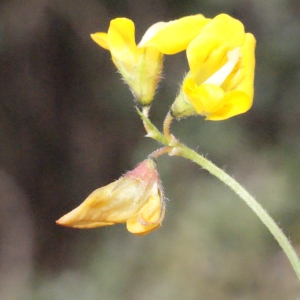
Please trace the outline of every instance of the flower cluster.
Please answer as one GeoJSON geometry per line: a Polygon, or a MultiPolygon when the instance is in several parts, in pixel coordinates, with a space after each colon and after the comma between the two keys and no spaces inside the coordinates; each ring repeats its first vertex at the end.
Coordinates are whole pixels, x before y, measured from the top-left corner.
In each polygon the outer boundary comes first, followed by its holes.
{"type": "Polygon", "coordinates": [[[187,58],[190,69],[181,86],[179,94],[171,108],[172,115],[176,118],[186,117],[195,114],[203,115],[208,120],[223,120],[245,112],[252,106],[255,59],[254,53],[255,47],[255,37],[250,33],[245,33],[243,23],[225,14],[221,14],[212,19],[206,18],[202,15],[195,15],[168,22],[160,22],[152,25],[146,32],[137,46],[134,35],[134,25],[131,20],[124,18],[119,18],[112,20],[107,33],[100,32],[91,35],[94,41],[111,52],[112,60],[131,89],[137,101],[144,106],[150,105],[153,99],[157,85],[159,81],[162,67],[162,55],[171,55],[186,50],[187,58]]]}
{"type": "MultiPolygon", "coordinates": [[[[160,22],[152,25],[146,32],[138,45],[135,41],[135,29],[134,24],[131,20],[124,18],[118,18],[111,21],[108,32],[99,32],[91,35],[92,39],[103,48],[110,51],[113,62],[130,88],[137,102],[144,107],[145,117],[154,97],[158,83],[161,78],[163,55],[172,55],[185,50],[190,70],[186,75],[181,85],[179,93],[170,109],[164,124],[164,137],[159,140],[167,146],[166,151],[173,149],[171,153],[178,153],[174,147],[177,141],[169,132],[170,118],[180,118],[198,114],[205,116],[207,120],[224,120],[249,110],[252,104],[255,61],[255,37],[250,33],[246,33],[241,22],[225,14],[221,14],[212,19],[207,18],[199,14],[168,22],[160,22]]],[[[118,180],[96,190],[79,206],[58,220],[57,223],[61,225],[82,228],[90,228],[126,222],[128,231],[138,235],[145,234],[161,226],[165,211],[165,202],[156,164],[152,158],[148,158],[137,166],[134,170],[127,173],[118,180]]],[[[146,121],[145,126],[149,136],[155,136],[146,121]]]]}

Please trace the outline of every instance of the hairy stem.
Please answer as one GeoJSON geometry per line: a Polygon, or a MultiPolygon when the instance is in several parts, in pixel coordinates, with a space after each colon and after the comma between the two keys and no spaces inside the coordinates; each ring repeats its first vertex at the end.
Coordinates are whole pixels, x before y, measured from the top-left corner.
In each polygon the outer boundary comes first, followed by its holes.
{"type": "Polygon", "coordinates": [[[173,116],[172,116],[170,111],[169,111],[164,121],[163,126],[163,131],[164,135],[167,139],[169,141],[173,140],[174,138],[172,134],[170,132],[170,127],[173,120],[173,116]]]}
{"type": "Polygon", "coordinates": [[[201,166],[224,183],[238,195],[252,210],[269,230],[277,241],[285,253],[291,264],[299,280],[300,280],[300,263],[299,258],[295,250],[292,246],[288,239],[283,232],[274,221],[263,207],[251,196],[248,191],[244,188],[234,179],[221,169],[205,158],[196,152],[182,144],[178,144],[173,152],[175,156],[176,155],[181,156],[190,160],[201,166]]]}
{"type": "Polygon", "coordinates": [[[283,250],[290,262],[299,280],[300,280],[300,261],[298,256],[288,239],[280,228],[261,205],[252,197],[248,191],[244,188],[234,179],[221,169],[201,155],[181,143],[171,134],[169,130],[172,119],[172,117],[167,115],[164,125],[164,135],[153,125],[146,115],[145,115],[137,109],[138,112],[147,128],[147,136],[152,138],[164,145],[167,146],[157,150],[152,154],[153,158],[166,153],[173,155],[181,156],[194,162],[205,169],[224,183],[240,197],[252,210],[259,218],[268,229],[277,241],[283,250]]]}
{"type": "Polygon", "coordinates": [[[164,154],[170,153],[172,151],[173,147],[164,147],[160,148],[151,153],[149,156],[150,157],[155,159],[164,154]]]}

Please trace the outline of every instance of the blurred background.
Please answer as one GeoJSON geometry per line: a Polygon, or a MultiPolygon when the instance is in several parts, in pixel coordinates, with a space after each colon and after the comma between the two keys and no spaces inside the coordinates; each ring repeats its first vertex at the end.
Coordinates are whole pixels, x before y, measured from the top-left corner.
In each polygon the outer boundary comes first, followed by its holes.
{"type": "MultiPolygon", "coordinates": [[[[78,230],[56,226],[55,220],[82,202],[91,191],[116,179],[126,171],[131,169],[159,146],[153,141],[144,137],[145,132],[135,111],[131,94],[112,64],[109,52],[96,45],[90,38],[90,33],[107,30],[110,19],[123,16],[135,21],[137,42],[149,26],[160,20],[167,21],[199,12],[210,18],[223,12],[241,20],[248,31],[255,34],[257,41],[257,61],[254,106],[248,113],[222,122],[206,122],[200,117],[173,122],[172,129],[179,139],[210,159],[231,174],[256,197],[281,226],[296,248],[300,251],[300,130],[300,2],[296,0],[121,0],[26,0],[0,0],[0,295],[3,300],[33,299],[84,300],[217,299],[223,300],[296,299],[300,297],[299,285],[292,269],[277,243],[248,207],[224,185],[197,166],[181,158],[162,156],[158,161],[166,196],[169,200],[163,226],[149,235],[137,237],[128,233],[123,225],[87,230],[78,230]]],[[[187,68],[185,53],[172,57],[165,57],[164,77],[152,108],[151,119],[160,127],[187,68]]]]}

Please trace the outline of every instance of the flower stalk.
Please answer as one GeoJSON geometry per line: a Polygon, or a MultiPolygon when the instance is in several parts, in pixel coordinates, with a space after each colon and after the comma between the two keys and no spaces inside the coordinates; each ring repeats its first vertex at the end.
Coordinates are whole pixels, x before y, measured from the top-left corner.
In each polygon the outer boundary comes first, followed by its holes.
{"type": "MultiPolygon", "coordinates": [[[[283,250],[291,264],[300,282],[300,260],[295,250],[286,236],[276,223],[262,206],[256,201],[254,197],[234,179],[224,171],[207,159],[198,153],[181,143],[177,139],[172,139],[168,138],[172,135],[169,130],[170,121],[164,122],[164,131],[168,136],[163,135],[151,122],[147,117],[137,110],[150,131],[147,132],[147,136],[152,138],[161,143],[167,146],[157,150],[157,156],[154,151],[154,156],[156,157],[161,155],[167,153],[171,156],[180,156],[192,161],[200,166],[216,177],[232,190],[249,206],[271,233],[277,241],[283,250]],[[173,142],[174,140],[178,141],[174,146],[173,142]]],[[[167,115],[167,120],[169,120],[167,115]]]]}
{"type": "Polygon", "coordinates": [[[300,263],[298,255],[286,236],[276,223],[262,206],[256,201],[254,197],[234,179],[225,172],[210,161],[191,149],[181,144],[180,143],[177,147],[176,155],[181,156],[194,162],[202,167],[208,171],[224,183],[240,197],[252,210],[259,218],[268,229],[277,241],[285,253],[291,264],[300,282],[300,263]]]}
{"type": "Polygon", "coordinates": [[[160,156],[164,154],[170,153],[172,151],[173,147],[163,147],[161,148],[160,148],[156,150],[149,155],[149,158],[157,159],[160,156]]]}
{"type": "Polygon", "coordinates": [[[174,136],[170,133],[170,127],[173,120],[173,117],[170,111],[169,111],[164,121],[163,126],[163,130],[164,136],[168,139],[166,140],[170,141],[174,140],[174,136]]]}

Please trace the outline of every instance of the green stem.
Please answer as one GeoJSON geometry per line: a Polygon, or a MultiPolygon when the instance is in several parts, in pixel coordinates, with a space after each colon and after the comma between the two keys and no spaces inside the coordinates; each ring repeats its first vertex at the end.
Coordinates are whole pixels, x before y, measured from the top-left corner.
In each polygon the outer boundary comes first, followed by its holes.
{"type": "Polygon", "coordinates": [[[170,131],[170,126],[173,120],[173,118],[170,111],[169,111],[164,121],[163,126],[163,131],[164,135],[167,139],[169,141],[173,140],[174,138],[170,131]]]}
{"type": "Polygon", "coordinates": [[[167,138],[161,133],[149,119],[146,115],[137,108],[136,109],[137,111],[146,126],[144,126],[147,132],[147,134],[146,136],[154,139],[158,141],[158,142],[167,146],[169,146],[167,138]]]}
{"type": "Polygon", "coordinates": [[[269,230],[277,241],[285,253],[291,264],[299,280],[300,280],[300,263],[299,258],[295,250],[292,246],[288,239],[283,232],[262,206],[250,195],[248,191],[243,188],[240,184],[225,172],[219,168],[210,161],[205,158],[196,152],[182,144],[178,144],[176,147],[176,151],[173,151],[175,155],[181,156],[190,160],[194,162],[210,172],[210,173],[218,178],[230,188],[249,206],[265,225],[269,230]]]}
{"type": "MultiPolygon", "coordinates": [[[[182,144],[175,138],[171,141],[158,130],[145,115],[137,109],[142,119],[147,125],[147,136],[151,137],[164,145],[168,146],[168,151],[164,151],[170,155],[181,156],[194,162],[202,167],[219,179],[235,192],[253,211],[265,225],[269,230],[277,241],[285,253],[291,264],[300,282],[300,263],[299,258],[287,237],[261,205],[235,180],[225,172],[214,164],[193,150],[182,144]],[[173,143],[175,139],[176,143],[173,143]]],[[[164,128],[168,133],[170,137],[169,131],[164,128]]]]}

